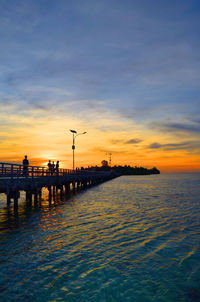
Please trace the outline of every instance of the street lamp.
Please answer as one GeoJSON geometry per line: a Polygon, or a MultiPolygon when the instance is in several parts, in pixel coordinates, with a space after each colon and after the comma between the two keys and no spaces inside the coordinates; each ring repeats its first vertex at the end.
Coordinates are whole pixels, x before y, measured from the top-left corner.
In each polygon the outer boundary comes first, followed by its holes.
{"type": "Polygon", "coordinates": [[[75,153],[74,149],[75,151],[75,138],[79,135],[85,134],[88,132],[77,133],[77,131],[73,130],[70,129],[70,131],[73,135],[73,142],[72,146],[73,154],[73,172],[74,170],[74,165],[75,153]]]}

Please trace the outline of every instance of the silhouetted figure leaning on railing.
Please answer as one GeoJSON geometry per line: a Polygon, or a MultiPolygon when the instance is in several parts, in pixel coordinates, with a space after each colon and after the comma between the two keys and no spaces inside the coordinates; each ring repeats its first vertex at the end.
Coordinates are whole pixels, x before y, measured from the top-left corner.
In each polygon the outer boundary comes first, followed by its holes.
{"type": "Polygon", "coordinates": [[[27,155],[25,155],[25,158],[23,160],[23,174],[24,176],[28,176],[28,168],[29,162],[27,158],[27,155]]]}

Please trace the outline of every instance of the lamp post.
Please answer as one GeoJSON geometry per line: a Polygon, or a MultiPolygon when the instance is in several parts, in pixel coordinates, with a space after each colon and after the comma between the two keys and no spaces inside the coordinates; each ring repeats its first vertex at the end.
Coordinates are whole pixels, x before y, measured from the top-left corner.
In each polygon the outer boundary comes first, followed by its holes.
{"type": "Polygon", "coordinates": [[[75,138],[79,135],[85,134],[88,132],[77,133],[77,131],[73,130],[70,129],[70,132],[72,132],[73,136],[72,151],[73,149],[73,170],[74,172],[75,163],[74,165],[75,159],[75,138]]]}

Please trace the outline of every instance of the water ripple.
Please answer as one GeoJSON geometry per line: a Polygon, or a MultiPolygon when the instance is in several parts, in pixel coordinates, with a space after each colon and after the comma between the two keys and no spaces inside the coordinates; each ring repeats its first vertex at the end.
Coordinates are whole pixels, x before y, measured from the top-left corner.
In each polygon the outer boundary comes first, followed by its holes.
{"type": "Polygon", "coordinates": [[[199,301],[199,271],[200,267],[199,230],[200,187],[199,175],[187,175],[173,176],[161,175],[146,177],[122,177],[74,195],[70,195],[69,200],[60,200],[57,195],[54,203],[50,204],[45,198],[45,194],[40,206],[28,205],[22,195],[17,213],[13,208],[1,203],[0,216],[2,227],[0,252],[1,256],[1,278],[0,287],[3,300],[8,301],[93,301],[162,301],[199,301]]]}

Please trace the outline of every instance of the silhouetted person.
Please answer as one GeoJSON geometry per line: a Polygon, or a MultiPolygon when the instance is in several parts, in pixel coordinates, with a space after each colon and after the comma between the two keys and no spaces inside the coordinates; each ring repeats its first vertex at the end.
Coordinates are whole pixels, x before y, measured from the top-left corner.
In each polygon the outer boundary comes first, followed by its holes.
{"type": "Polygon", "coordinates": [[[49,174],[48,172],[49,176],[52,169],[52,165],[50,159],[47,165],[48,166],[48,170],[49,174]]]}
{"type": "Polygon", "coordinates": [[[25,155],[25,158],[23,160],[23,175],[28,175],[28,168],[29,162],[27,158],[27,155],[25,155]]]}
{"type": "Polygon", "coordinates": [[[51,175],[53,175],[55,171],[55,167],[54,160],[51,165],[51,175]]]}
{"type": "Polygon", "coordinates": [[[58,176],[59,174],[59,161],[57,161],[56,166],[56,172],[58,176]]]}

